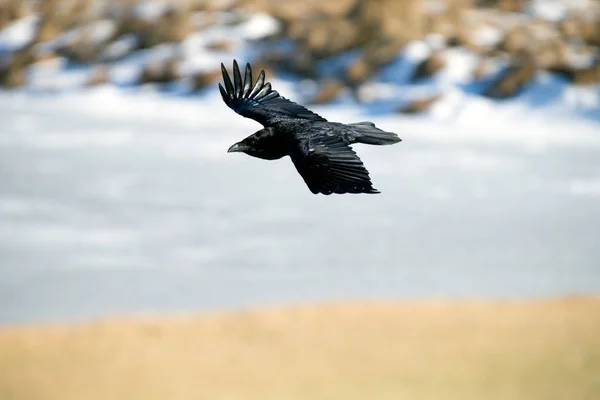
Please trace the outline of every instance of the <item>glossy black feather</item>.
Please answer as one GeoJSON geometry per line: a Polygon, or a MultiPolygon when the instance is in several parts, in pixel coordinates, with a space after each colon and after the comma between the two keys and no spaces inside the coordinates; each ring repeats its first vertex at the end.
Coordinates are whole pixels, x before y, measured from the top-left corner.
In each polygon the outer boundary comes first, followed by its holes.
{"type": "Polygon", "coordinates": [[[360,159],[348,144],[340,136],[326,136],[321,135],[300,140],[290,153],[291,159],[310,190],[314,193],[330,194],[335,193],[380,193],[372,185],[368,172],[360,159]]]}
{"type": "Polygon", "coordinates": [[[237,113],[245,117],[253,119],[265,126],[271,125],[279,120],[287,118],[292,118],[307,119],[317,121],[327,121],[325,119],[302,106],[280,96],[278,92],[272,89],[270,83],[265,81],[265,74],[262,70],[255,84],[252,81],[252,73],[250,64],[246,65],[244,80],[242,81],[240,70],[236,61],[233,62],[233,83],[224,65],[222,63],[221,67],[225,88],[219,84],[219,88],[223,99],[226,104],[237,113]]]}

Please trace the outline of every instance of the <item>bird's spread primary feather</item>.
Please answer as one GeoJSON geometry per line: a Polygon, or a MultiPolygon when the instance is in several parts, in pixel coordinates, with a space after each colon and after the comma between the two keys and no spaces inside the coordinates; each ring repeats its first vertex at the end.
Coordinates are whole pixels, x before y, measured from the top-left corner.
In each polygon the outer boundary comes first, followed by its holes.
{"type": "Polygon", "coordinates": [[[309,188],[314,193],[330,194],[335,193],[379,193],[372,185],[369,175],[362,162],[353,150],[340,136],[320,135],[297,140],[290,152],[290,156],[295,166],[309,188]]]}
{"type": "Polygon", "coordinates": [[[237,61],[233,60],[233,83],[224,65],[221,63],[224,85],[219,84],[219,90],[226,105],[242,116],[253,119],[262,124],[265,128],[230,147],[229,152],[239,151],[264,159],[277,159],[286,155],[290,156],[297,170],[313,193],[379,193],[372,185],[368,172],[360,159],[349,145],[356,143],[362,143],[376,145],[384,145],[396,143],[402,140],[394,133],[382,131],[371,122],[366,121],[346,125],[329,121],[300,105],[284,98],[265,81],[265,74],[262,70],[256,82],[253,82],[251,66],[247,63],[243,80],[237,61]]]}
{"type": "Polygon", "coordinates": [[[265,74],[262,70],[255,84],[252,83],[252,73],[250,64],[246,65],[244,81],[242,83],[241,74],[237,62],[234,61],[233,72],[234,79],[233,84],[224,64],[221,65],[225,89],[219,83],[219,88],[222,96],[226,104],[237,113],[245,117],[253,119],[264,125],[268,125],[273,123],[280,118],[295,118],[308,119],[318,121],[326,121],[325,119],[302,106],[283,97],[276,91],[271,88],[271,84],[265,81],[265,74]]]}

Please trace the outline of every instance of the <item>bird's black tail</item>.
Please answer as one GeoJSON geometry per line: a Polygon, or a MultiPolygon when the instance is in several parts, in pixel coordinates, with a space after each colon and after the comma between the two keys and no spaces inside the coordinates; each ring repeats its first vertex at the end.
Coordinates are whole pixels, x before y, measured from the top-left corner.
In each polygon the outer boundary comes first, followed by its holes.
{"type": "Polygon", "coordinates": [[[354,138],[357,143],[360,143],[374,145],[389,145],[400,142],[401,140],[398,135],[392,132],[386,132],[376,127],[374,123],[367,121],[347,124],[355,134],[354,138]]]}

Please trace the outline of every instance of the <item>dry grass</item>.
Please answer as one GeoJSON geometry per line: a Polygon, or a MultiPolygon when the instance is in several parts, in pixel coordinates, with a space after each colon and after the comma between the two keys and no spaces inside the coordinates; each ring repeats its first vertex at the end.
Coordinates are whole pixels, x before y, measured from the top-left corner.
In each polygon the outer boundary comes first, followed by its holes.
{"type": "Polygon", "coordinates": [[[68,326],[0,327],[0,399],[37,399],[129,399],[279,399],[462,399],[528,399],[596,399],[600,390],[600,298],[572,298],[537,302],[468,302],[360,303],[302,306],[201,317],[118,319],[68,326]]]}

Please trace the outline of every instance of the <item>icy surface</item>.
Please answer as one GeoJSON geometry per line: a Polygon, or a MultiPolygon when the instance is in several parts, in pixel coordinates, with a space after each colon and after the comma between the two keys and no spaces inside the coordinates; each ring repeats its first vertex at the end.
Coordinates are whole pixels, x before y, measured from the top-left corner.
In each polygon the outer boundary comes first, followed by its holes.
{"type": "MultiPolygon", "coordinates": [[[[0,92],[0,292],[0,322],[78,319],[117,313],[184,310],[211,310],[285,302],[353,298],[486,297],[529,297],[600,291],[600,132],[598,123],[586,118],[555,115],[516,104],[504,107],[480,104],[477,108],[415,118],[392,116],[374,118],[351,106],[318,108],[318,113],[334,120],[355,121],[373,118],[381,128],[398,132],[405,141],[390,147],[356,146],[381,195],[315,196],[309,192],[288,158],[271,162],[225,152],[229,145],[259,128],[258,124],[234,115],[212,90],[203,97],[174,97],[151,91],[125,91],[110,86],[92,90],[52,94],[0,92]]],[[[276,87],[286,94],[291,88],[280,81],[276,87]]]]}

